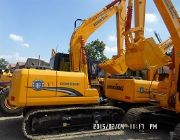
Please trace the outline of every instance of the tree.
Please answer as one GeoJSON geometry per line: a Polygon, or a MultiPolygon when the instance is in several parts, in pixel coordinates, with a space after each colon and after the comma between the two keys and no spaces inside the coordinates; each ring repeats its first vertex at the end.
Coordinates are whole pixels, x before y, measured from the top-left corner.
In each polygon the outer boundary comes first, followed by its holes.
{"type": "Polygon", "coordinates": [[[96,40],[89,43],[88,42],[86,46],[85,46],[87,57],[88,59],[93,60],[97,60],[101,62],[105,61],[106,59],[107,61],[107,58],[104,54],[105,47],[105,43],[103,41],[99,41],[97,38],[96,40]]]}
{"type": "Polygon", "coordinates": [[[9,64],[4,58],[0,58],[0,69],[6,69],[7,65],[9,64]]]}

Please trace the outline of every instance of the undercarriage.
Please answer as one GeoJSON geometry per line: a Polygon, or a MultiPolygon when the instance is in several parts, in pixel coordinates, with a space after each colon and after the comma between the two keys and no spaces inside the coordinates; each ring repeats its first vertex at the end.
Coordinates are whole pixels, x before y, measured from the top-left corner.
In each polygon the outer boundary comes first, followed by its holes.
{"type": "Polygon", "coordinates": [[[93,129],[93,125],[98,123],[99,124],[117,124],[122,122],[124,115],[124,111],[121,109],[116,107],[108,106],[87,106],[85,107],[71,107],[57,108],[37,109],[33,109],[27,112],[24,117],[22,127],[24,135],[28,138],[33,139],[39,139],[45,137],[51,137],[55,135],[61,135],[73,133],[84,132],[84,131],[88,132],[89,131],[93,132],[104,131],[108,131],[106,130],[99,130],[93,129]]]}

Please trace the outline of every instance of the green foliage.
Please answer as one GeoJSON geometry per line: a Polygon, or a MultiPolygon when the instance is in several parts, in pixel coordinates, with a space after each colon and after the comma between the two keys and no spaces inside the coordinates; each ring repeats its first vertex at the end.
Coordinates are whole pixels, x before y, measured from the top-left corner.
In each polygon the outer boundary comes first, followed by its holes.
{"type": "Polygon", "coordinates": [[[0,69],[5,69],[8,64],[9,64],[4,58],[0,58],[0,69]]]}
{"type": "Polygon", "coordinates": [[[105,47],[105,43],[103,41],[99,41],[97,38],[96,40],[89,43],[85,46],[87,57],[89,59],[93,60],[97,60],[101,62],[106,61],[107,59],[107,58],[104,54],[105,47]]]}

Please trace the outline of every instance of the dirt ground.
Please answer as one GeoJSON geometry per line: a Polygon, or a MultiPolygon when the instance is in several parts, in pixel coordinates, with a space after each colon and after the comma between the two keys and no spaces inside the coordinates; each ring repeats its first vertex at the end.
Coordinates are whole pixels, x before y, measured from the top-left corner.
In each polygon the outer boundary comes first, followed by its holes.
{"type": "MultiPolygon", "coordinates": [[[[83,139],[90,140],[130,140],[169,140],[169,131],[167,130],[159,130],[152,132],[142,132],[140,133],[128,130],[129,131],[117,131],[105,132],[98,134],[91,134],[81,135],[74,137],[68,136],[70,137],[64,137],[59,138],[57,137],[52,139],[63,140],[61,139],[72,140],[85,140],[83,139]]],[[[22,117],[0,117],[0,140],[26,140],[26,139],[23,135],[21,128],[22,117]]]]}

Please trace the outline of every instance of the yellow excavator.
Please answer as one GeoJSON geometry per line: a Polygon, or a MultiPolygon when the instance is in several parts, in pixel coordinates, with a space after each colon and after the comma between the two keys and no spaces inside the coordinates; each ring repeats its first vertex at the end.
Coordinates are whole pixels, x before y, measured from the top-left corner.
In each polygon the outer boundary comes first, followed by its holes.
{"type": "MultiPolygon", "coordinates": [[[[162,51],[152,38],[146,40],[143,36],[143,27],[132,29],[130,28],[131,16],[129,13],[127,17],[127,23],[123,22],[122,18],[118,18],[123,15],[125,17],[126,14],[120,14],[125,12],[126,6],[125,8],[126,0],[114,0],[111,4],[107,5],[104,9],[88,19],[83,21],[82,25],[76,29],[72,36],[70,46],[70,72],[47,70],[42,71],[42,70],[29,69],[19,70],[15,71],[12,78],[12,82],[8,99],[10,105],[25,108],[23,114],[24,116],[22,126],[24,135],[29,138],[40,138],[46,135],[52,135],[72,131],[85,130],[91,128],[93,123],[118,123],[122,121],[125,112],[120,108],[109,106],[100,106],[101,102],[98,91],[89,85],[87,65],[84,45],[89,36],[112,16],[116,13],[117,23],[118,39],[122,39],[122,40],[118,40],[118,56],[113,59],[112,61],[107,63],[104,67],[108,66],[106,70],[110,69],[114,73],[120,73],[122,74],[126,72],[128,67],[133,70],[152,69],[156,69],[168,63],[170,59],[164,55],[162,51]],[[123,40],[121,37],[125,29],[126,52],[123,51],[122,46],[123,40]],[[151,51],[156,53],[145,55],[143,55],[151,51]],[[137,38],[132,38],[134,33],[137,38]],[[121,27],[120,24],[120,20],[122,20],[121,27]]],[[[122,91],[129,92],[129,90],[124,90],[125,87],[133,86],[134,89],[133,93],[145,93],[149,91],[153,92],[157,89],[157,85],[148,81],[145,84],[144,81],[138,81],[134,84],[134,80],[130,81],[122,87],[114,82],[115,86],[111,86],[106,83],[107,89],[118,90],[117,95],[122,91]],[[149,86],[154,87],[149,90],[149,86]]],[[[130,99],[125,94],[124,98],[127,103],[130,99]]],[[[149,103],[149,93],[145,99],[149,103]]],[[[129,8],[133,3],[129,0],[129,8]]],[[[140,0],[139,4],[143,3],[143,0],[140,0]]],[[[114,96],[109,94],[110,99],[114,96]]],[[[116,94],[116,100],[118,97],[116,94]]],[[[139,17],[141,20],[142,16],[139,17]]],[[[128,96],[132,96],[132,94],[128,96]]]]}
{"type": "MultiPolygon", "coordinates": [[[[157,91],[153,93],[150,94],[150,98],[151,98],[150,102],[156,105],[154,107],[134,108],[130,109],[127,113],[125,119],[127,123],[131,124],[131,123],[135,124],[140,123],[146,124],[153,123],[164,123],[169,125],[176,126],[174,130],[174,138],[175,140],[179,140],[180,138],[180,54],[180,46],[179,48],[180,40],[180,19],[178,14],[171,1],[172,0],[154,0],[154,2],[157,8],[160,13],[163,20],[171,36],[171,38],[173,46],[172,55],[171,59],[168,64],[169,69],[168,78],[164,79],[163,81],[159,81],[157,91]]],[[[134,58],[133,57],[134,61],[136,60],[135,56],[134,58]]]]}
{"type": "Polygon", "coordinates": [[[10,69],[5,69],[3,73],[1,69],[0,80],[2,82],[10,82],[12,75],[9,70],[10,69]]]}
{"type": "Polygon", "coordinates": [[[3,72],[1,72],[0,77],[0,116],[14,116],[21,115],[22,113],[22,108],[19,108],[14,106],[10,106],[8,103],[7,96],[8,98],[9,90],[10,82],[12,77],[12,73],[10,73],[9,69],[5,69],[5,71],[3,72]]]}
{"type": "Polygon", "coordinates": [[[92,129],[93,123],[97,122],[102,123],[119,123],[123,120],[124,112],[121,108],[110,106],[101,106],[101,99],[99,96],[98,90],[90,87],[88,77],[88,73],[87,64],[84,45],[89,36],[108,20],[112,16],[117,13],[122,11],[123,8],[127,8],[122,6],[119,0],[115,0],[104,8],[99,12],[86,20],[84,20],[80,27],[75,30],[72,36],[70,43],[70,72],[50,70],[45,70],[27,69],[17,70],[13,73],[11,86],[9,95],[8,100],[10,104],[19,107],[24,107],[23,116],[22,129],[25,136],[29,138],[37,138],[44,137],[44,135],[52,135],[67,132],[72,132],[82,130],[87,130],[92,129]]]}
{"type": "MultiPolygon", "coordinates": [[[[167,40],[157,45],[153,39],[153,38],[144,39],[144,34],[145,11],[146,7],[146,0],[138,0],[134,1],[135,28],[131,28],[133,4],[133,0],[129,0],[128,3],[127,14],[127,18],[125,28],[122,32],[125,37],[125,45],[123,48],[123,41],[118,48],[121,48],[121,54],[117,56],[119,62],[115,64],[116,60],[111,59],[106,62],[98,65],[107,72],[111,74],[105,78],[104,83],[105,81],[105,85],[104,92],[105,90],[105,95],[108,99],[111,105],[117,105],[125,110],[127,110],[132,107],[137,106],[144,106],[149,105],[150,98],[150,94],[156,92],[158,87],[158,83],[155,79],[156,70],[166,64],[171,59],[165,55],[166,51],[172,46],[172,40],[168,38],[167,40]],[[141,75],[136,75],[128,74],[128,72],[124,75],[118,75],[126,72],[127,68],[134,71],[146,69],[144,73],[140,71],[141,75]],[[121,68],[121,72],[118,71],[113,67],[117,65],[121,68]],[[124,66],[120,65],[122,58],[123,58],[124,66]],[[122,69],[125,69],[123,73],[122,69]],[[141,77],[146,77],[144,79],[141,77]]],[[[122,1],[122,3],[126,1],[122,1]]],[[[119,67],[117,68],[119,71],[119,67]]]]}

